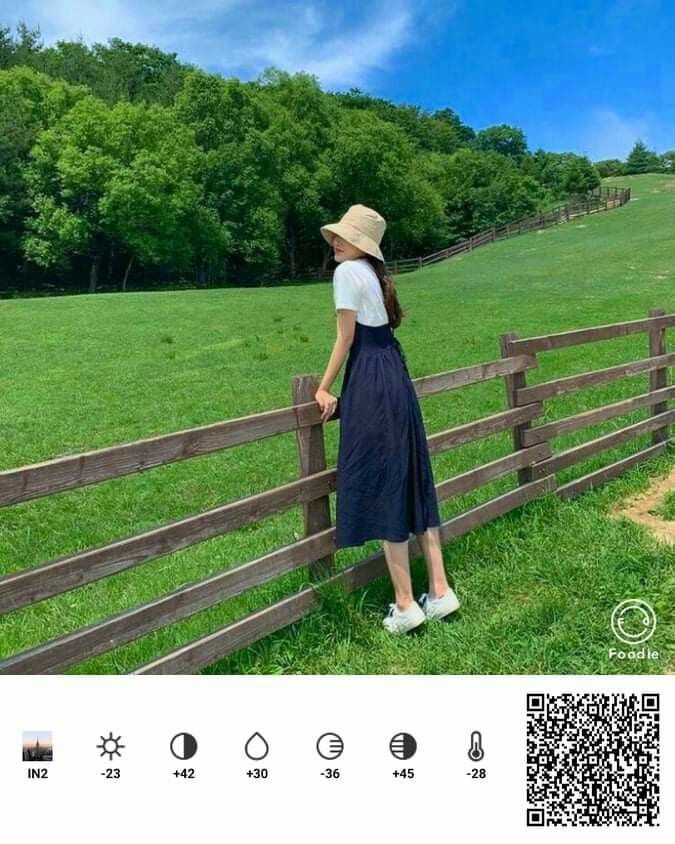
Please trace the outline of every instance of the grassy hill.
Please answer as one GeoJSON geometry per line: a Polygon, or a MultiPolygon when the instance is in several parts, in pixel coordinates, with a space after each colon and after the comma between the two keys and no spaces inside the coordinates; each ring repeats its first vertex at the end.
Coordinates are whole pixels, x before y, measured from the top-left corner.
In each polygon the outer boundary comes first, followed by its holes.
{"type": "MultiPolygon", "coordinates": [[[[675,648],[675,548],[657,545],[643,529],[605,517],[610,503],[645,486],[653,475],[663,475],[674,462],[671,452],[582,497],[564,503],[551,496],[503,517],[445,546],[446,567],[464,604],[458,616],[413,638],[392,640],[380,627],[392,591],[386,577],[352,597],[334,597],[321,612],[210,668],[209,672],[430,673],[616,673],[664,671],[675,648]],[[609,628],[610,610],[624,597],[642,597],[652,602],[660,622],[651,644],[661,652],[658,661],[619,663],[607,659],[607,648],[616,644],[609,628]]],[[[288,405],[292,375],[324,372],[335,331],[331,286],[327,283],[271,288],[96,295],[10,300],[0,302],[0,388],[4,434],[0,470],[288,405]]],[[[633,187],[633,200],[625,207],[494,244],[397,280],[399,296],[409,314],[398,333],[414,377],[499,358],[499,334],[510,331],[526,336],[644,317],[652,306],[675,312],[675,177],[656,175],[606,180],[633,187]]],[[[296,436],[290,434],[0,510],[0,573],[8,573],[145,530],[297,478],[296,436]]],[[[0,657],[80,627],[292,541],[302,535],[302,514],[298,508],[232,534],[154,561],[0,619],[0,657]]],[[[123,672],[305,585],[303,570],[79,666],[77,672],[123,672]]],[[[528,384],[647,356],[646,337],[634,336],[543,354],[528,384]]],[[[504,409],[504,382],[495,380],[421,401],[428,434],[504,409]]],[[[511,436],[508,432],[433,457],[436,482],[511,451],[511,436]]],[[[646,375],[563,396],[550,403],[545,421],[645,391],[646,375]]],[[[512,475],[440,506],[444,519],[516,485],[512,475]]],[[[634,452],[649,441],[647,435],[559,474],[560,483],[634,452]]],[[[640,411],[555,440],[555,451],[645,418],[640,411]]],[[[375,542],[337,554],[342,567],[381,546],[375,542]]],[[[338,428],[326,425],[328,465],[335,465],[338,428]]],[[[425,588],[423,559],[413,563],[417,592],[425,588]]]]}

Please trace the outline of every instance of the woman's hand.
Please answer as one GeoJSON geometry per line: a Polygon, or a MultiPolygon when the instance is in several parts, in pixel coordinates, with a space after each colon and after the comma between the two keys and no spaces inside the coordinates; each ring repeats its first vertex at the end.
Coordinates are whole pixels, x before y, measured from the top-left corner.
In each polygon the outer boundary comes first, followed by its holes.
{"type": "Polygon", "coordinates": [[[321,418],[321,422],[325,422],[334,414],[337,403],[337,398],[324,389],[320,389],[315,393],[315,398],[322,412],[321,418]]]}

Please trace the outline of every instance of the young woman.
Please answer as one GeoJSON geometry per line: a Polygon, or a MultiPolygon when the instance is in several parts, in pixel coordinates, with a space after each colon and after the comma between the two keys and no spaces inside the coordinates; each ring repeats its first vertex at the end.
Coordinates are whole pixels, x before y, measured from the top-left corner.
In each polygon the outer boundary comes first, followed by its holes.
{"type": "Polygon", "coordinates": [[[332,246],[337,265],[332,281],[337,315],[337,337],[328,364],[315,396],[324,420],[340,418],[340,429],[336,485],[336,548],[359,545],[372,538],[381,539],[396,599],[390,606],[383,626],[392,633],[405,633],[431,618],[442,618],[460,607],[457,597],[446,580],[439,532],[440,518],[424,425],[417,396],[407,368],[406,357],[393,332],[404,316],[392,280],[387,274],[380,244],[387,223],[377,212],[363,205],[352,205],[338,223],[322,226],[321,233],[332,246]],[[408,543],[410,533],[416,534],[426,560],[430,587],[417,603],[412,595],[408,543]],[[348,355],[340,398],[335,398],[329,391],[348,355]]]}

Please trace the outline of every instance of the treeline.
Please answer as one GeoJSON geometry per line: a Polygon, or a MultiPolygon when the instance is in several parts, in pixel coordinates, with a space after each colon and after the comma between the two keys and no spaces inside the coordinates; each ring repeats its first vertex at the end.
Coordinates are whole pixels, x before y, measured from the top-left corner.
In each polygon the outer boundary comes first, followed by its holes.
{"type": "Polygon", "coordinates": [[[397,105],[355,89],[342,93],[323,92],[315,76],[269,68],[249,83],[203,71],[153,47],[111,39],[106,45],[63,42],[44,48],[38,32],[20,24],[15,33],[0,27],[0,288],[6,292],[45,289],[83,290],[145,288],[183,282],[190,284],[256,283],[280,273],[292,278],[329,263],[331,254],[317,229],[323,222],[337,220],[350,204],[360,202],[378,209],[389,222],[382,248],[388,259],[432,253],[489,226],[497,226],[573,195],[584,194],[599,184],[599,172],[585,156],[529,150],[522,130],[504,124],[475,132],[450,108],[429,112],[413,105],[397,105]]]}
{"type": "Polygon", "coordinates": [[[596,162],[596,167],[602,177],[661,172],[675,172],[675,150],[667,151],[661,154],[649,149],[642,140],[638,139],[625,161],[618,159],[607,159],[596,162]]]}

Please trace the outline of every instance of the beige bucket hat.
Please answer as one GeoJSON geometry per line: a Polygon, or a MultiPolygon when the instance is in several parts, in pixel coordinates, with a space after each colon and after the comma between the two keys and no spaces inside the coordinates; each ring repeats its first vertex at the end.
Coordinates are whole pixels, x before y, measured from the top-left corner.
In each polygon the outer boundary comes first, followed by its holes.
{"type": "Polygon", "coordinates": [[[384,262],[384,258],[379,245],[386,229],[386,223],[383,217],[374,210],[363,205],[358,204],[350,206],[339,222],[322,226],[319,230],[328,243],[332,243],[332,235],[337,234],[343,239],[364,252],[373,256],[384,262]]]}

